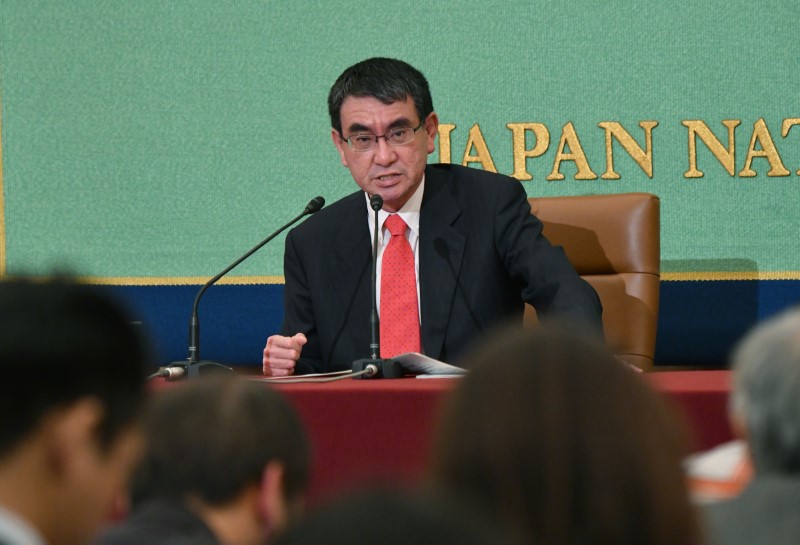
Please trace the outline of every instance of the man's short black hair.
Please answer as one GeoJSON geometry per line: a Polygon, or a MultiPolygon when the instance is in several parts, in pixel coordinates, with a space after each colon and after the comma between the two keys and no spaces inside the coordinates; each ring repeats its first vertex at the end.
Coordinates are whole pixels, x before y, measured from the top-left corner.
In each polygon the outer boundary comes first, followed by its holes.
{"type": "Polygon", "coordinates": [[[403,101],[409,97],[413,99],[420,123],[424,121],[433,110],[432,100],[427,80],[421,72],[407,63],[396,59],[375,57],[362,61],[346,69],[339,77],[331,88],[328,99],[328,106],[332,127],[342,135],[341,116],[341,107],[347,97],[372,97],[386,104],[403,101]]]}
{"type": "Polygon", "coordinates": [[[234,499],[250,484],[259,484],[266,465],[274,461],[283,465],[284,495],[287,500],[299,498],[307,484],[310,461],[306,435],[298,416],[280,393],[261,383],[234,376],[214,376],[159,392],[149,408],[145,421],[146,446],[141,464],[134,473],[131,495],[134,506],[152,499],[184,500],[188,497],[195,497],[210,505],[223,505],[234,499]]]}
{"type": "Polygon", "coordinates": [[[19,277],[0,280],[0,457],[9,452],[34,430],[49,411],[67,406],[83,397],[94,397],[104,404],[104,416],[98,431],[99,444],[105,448],[112,443],[118,432],[138,416],[145,393],[145,382],[149,353],[137,327],[133,325],[129,314],[102,288],[79,284],[67,278],[37,280],[19,277]]]}

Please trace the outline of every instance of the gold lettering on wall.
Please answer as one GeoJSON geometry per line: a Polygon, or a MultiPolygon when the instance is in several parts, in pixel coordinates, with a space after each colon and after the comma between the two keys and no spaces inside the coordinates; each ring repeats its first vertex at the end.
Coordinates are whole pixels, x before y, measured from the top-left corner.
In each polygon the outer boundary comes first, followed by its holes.
{"type": "Polygon", "coordinates": [[[475,124],[470,130],[462,161],[462,165],[466,166],[469,163],[480,163],[485,171],[497,172],[496,168],[490,154],[479,125],[475,124]],[[473,147],[478,155],[471,155],[473,147]]]}
{"type": "MultiPolygon", "coordinates": [[[[786,145],[780,140],[776,143],[763,116],[754,122],[749,145],[741,170],[737,172],[736,151],[736,129],[743,122],[739,119],[727,119],[720,122],[727,130],[727,142],[719,138],[704,120],[681,120],[681,124],[687,128],[689,168],[683,174],[685,178],[700,178],[705,175],[698,165],[698,139],[731,177],[754,177],[758,175],[753,168],[754,158],[765,158],[769,164],[766,177],[790,177],[794,164],[786,165],[779,146],[786,145]]],[[[545,180],[564,180],[565,176],[560,170],[564,161],[573,161],[576,167],[575,180],[594,180],[599,177],[592,169],[573,122],[567,122],[562,128],[557,150],[550,150],[551,131],[545,124],[538,122],[509,122],[505,126],[511,133],[510,147],[513,170],[509,175],[523,181],[534,180],[530,163],[535,159],[553,166],[545,180]],[[554,154],[554,159],[544,158],[554,154]]],[[[661,124],[656,120],[638,121],[643,134],[643,140],[634,137],[619,121],[600,121],[597,126],[603,130],[606,167],[600,178],[604,180],[619,180],[623,176],[615,168],[615,152],[619,155],[621,148],[651,180],[655,177],[653,130],[661,124]]],[[[494,160],[479,124],[475,123],[469,130],[461,162],[465,166],[475,162],[486,171],[497,172],[494,160]]],[[[452,163],[453,134],[458,127],[454,124],[441,123],[438,128],[439,163],[452,163]]],[[[787,117],[782,120],[781,135],[785,140],[794,126],[800,124],[800,117],[787,117]]],[[[680,173],[674,171],[674,166],[666,175],[671,176],[680,173]]],[[[595,140],[599,134],[596,130],[591,135],[595,140]]],[[[507,139],[504,153],[510,151],[507,139]]],[[[592,161],[600,160],[592,154],[592,161]]],[[[459,148],[462,140],[456,139],[459,148]]],[[[800,168],[795,173],[800,176],[800,168]]],[[[740,141],[740,152],[743,145],[740,141]]]]}
{"type": "Polygon", "coordinates": [[[704,173],[697,168],[696,138],[699,137],[730,175],[734,177],[735,169],[735,128],[742,122],[738,120],[725,120],[721,123],[728,128],[728,149],[724,147],[720,141],[702,120],[686,120],[681,123],[688,128],[689,170],[684,173],[685,178],[696,178],[703,177],[704,173]]]}
{"type": "Polygon", "coordinates": [[[521,180],[530,180],[534,178],[527,170],[527,158],[534,158],[542,155],[547,151],[550,141],[550,135],[546,126],[541,123],[509,123],[505,126],[512,131],[512,141],[514,170],[511,176],[521,180]],[[526,148],[526,136],[528,132],[532,132],[535,138],[534,148],[526,148]]]}
{"type": "Polygon", "coordinates": [[[552,171],[546,178],[548,181],[557,180],[563,180],[564,176],[560,171],[560,166],[563,161],[574,161],[577,168],[575,179],[580,180],[594,180],[598,176],[592,171],[574,128],[572,122],[568,122],[562,129],[562,133],[552,171]],[[569,147],[569,152],[564,151],[567,146],[569,147]]]}
{"type": "Polygon", "coordinates": [[[645,145],[646,151],[642,149],[629,133],[617,122],[601,122],[597,125],[605,130],[606,170],[600,178],[611,180],[621,179],[619,174],[614,169],[612,138],[616,138],[623,148],[634,160],[650,179],[653,175],[652,129],[658,125],[658,121],[640,121],[639,125],[645,132],[645,145]]]}
{"type": "Polygon", "coordinates": [[[451,144],[450,133],[456,128],[456,124],[438,124],[439,150],[439,163],[451,164],[451,144]]]}
{"type": "Polygon", "coordinates": [[[756,172],[751,169],[752,159],[755,157],[763,157],[767,159],[771,168],[767,175],[771,177],[784,176],[790,175],[790,173],[783,164],[767,127],[766,123],[762,117],[754,123],[754,127],[744,167],[739,173],[739,177],[752,177],[756,176],[756,172]],[[756,141],[760,146],[760,150],[755,149],[756,141]]]}
{"type": "MultiPolygon", "coordinates": [[[[800,118],[787,118],[783,120],[782,127],[781,136],[785,139],[788,135],[789,131],[792,127],[796,125],[800,125],[800,118]]],[[[796,172],[797,175],[800,176],[800,168],[796,172]]]]}

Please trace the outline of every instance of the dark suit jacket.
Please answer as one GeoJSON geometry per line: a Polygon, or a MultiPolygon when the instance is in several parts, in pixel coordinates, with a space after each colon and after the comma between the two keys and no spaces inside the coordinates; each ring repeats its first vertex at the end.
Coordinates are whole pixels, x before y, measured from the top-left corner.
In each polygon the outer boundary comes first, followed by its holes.
{"type": "Polygon", "coordinates": [[[206,524],[197,516],[177,501],[163,500],[148,500],[139,506],[123,521],[109,529],[96,540],[92,545],[219,545],[219,541],[206,524]]]}
{"type": "MultiPolygon", "coordinates": [[[[431,357],[456,364],[469,346],[494,328],[509,321],[521,322],[525,301],[534,306],[541,318],[557,317],[597,332],[602,332],[601,305],[592,287],[578,276],[560,248],[552,246],[542,235],[542,223],[532,215],[522,183],[512,178],[465,167],[441,164],[427,166],[419,229],[419,262],[422,344],[424,352],[431,357]]],[[[368,210],[361,190],[342,199],[314,215],[287,235],[285,257],[285,318],[281,333],[288,336],[302,331],[308,339],[296,368],[296,373],[323,372],[349,368],[355,359],[369,357],[371,289],[371,244],[368,225],[368,210]]]]}
{"type": "Polygon", "coordinates": [[[755,477],[739,496],[729,501],[711,504],[704,509],[709,537],[708,543],[712,545],[755,545],[759,544],[784,545],[800,543],[800,475],[769,475],[755,477]]]}

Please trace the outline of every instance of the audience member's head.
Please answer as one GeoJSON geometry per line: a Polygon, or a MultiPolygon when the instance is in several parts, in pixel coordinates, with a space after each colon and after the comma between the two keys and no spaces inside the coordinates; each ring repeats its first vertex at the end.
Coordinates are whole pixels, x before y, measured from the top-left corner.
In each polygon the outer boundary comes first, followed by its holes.
{"type": "Polygon", "coordinates": [[[502,545],[485,520],[431,497],[389,490],[375,490],[345,497],[323,507],[302,521],[277,540],[277,545],[502,545]]]}
{"type": "Polygon", "coordinates": [[[110,510],[139,452],[138,418],[144,398],[144,379],[149,362],[146,349],[129,316],[99,288],[78,284],[63,278],[39,281],[17,278],[0,281],[0,503],[17,531],[38,533],[50,545],[84,543],[110,510]]]}
{"type": "MultiPolygon", "coordinates": [[[[261,543],[265,537],[281,530],[300,510],[308,478],[310,458],[306,435],[297,415],[281,394],[263,384],[231,376],[213,376],[158,392],[146,416],[146,444],[142,462],[135,472],[131,490],[134,523],[139,509],[153,502],[170,503],[183,506],[203,521],[222,543],[231,544],[261,543]]],[[[123,526],[118,529],[118,537],[131,530],[123,526]]],[[[108,537],[106,543],[120,543],[125,541],[108,537]]]]}
{"type": "Polygon", "coordinates": [[[476,352],[468,366],[470,370],[449,401],[438,433],[433,466],[434,482],[459,499],[475,502],[507,528],[512,539],[520,543],[648,545],[698,544],[698,523],[688,499],[681,465],[683,438],[680,428],[661,398],[624,364],[617,360],[601,344],[557,329],[541,329],[507,332],[476,352]]]}
{"type": "Polygon", "coordinates": [[[734,428],[747,439],[756,474],[781,473],[800,473],[800,309],[793,309],[763,322],[748,333],[735,350],[732,359],[734,382],[731,397],[731,414],[734,428]]]}

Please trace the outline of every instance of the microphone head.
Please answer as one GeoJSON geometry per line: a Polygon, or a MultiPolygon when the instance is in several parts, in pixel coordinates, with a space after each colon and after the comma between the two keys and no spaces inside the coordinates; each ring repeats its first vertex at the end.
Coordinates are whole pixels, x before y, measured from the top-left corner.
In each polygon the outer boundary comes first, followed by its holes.
{"type": "Polygon", "coordinates": [[[373,194],[370,199],[370,205],[373,210],[377,212],[383,207],[383,201],[382,197],[378,194],[373,194]]]}
{"type": "Polygon", "coordinates": [[[305,214],[312,214],[320,210],[325,204],[325,199],[321,196],[317,196],[309,202],[304,211],[305,214]]]}

